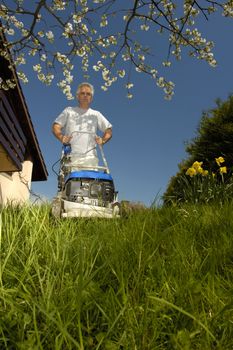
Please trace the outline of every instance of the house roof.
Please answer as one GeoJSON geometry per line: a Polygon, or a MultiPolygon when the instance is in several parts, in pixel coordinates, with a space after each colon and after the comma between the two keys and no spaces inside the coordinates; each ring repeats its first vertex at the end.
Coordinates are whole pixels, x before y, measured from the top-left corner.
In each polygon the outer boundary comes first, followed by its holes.
{"type": "MultiPolygon", "coordinates": [[[[13,62],[10,63],[13,67],[13,71],[9,69],[9,61],[5,59],[0,60],[1,67],[0,71],[2,76],[7,79],[10,77],[14,79],[16,86],[15,88],[11,88],[6,91],[7,97],[11,104],[11,106],[14,110],[23,131],[26,136],[27,140],[27,153],[31,158],[33,162],[32,181],[43,181],[47,180],[48,173],[42,153],[39,144],[33,125],[26,102],[13,62]]],[[[0,33],[0,45],[7,41],[6,40],[1,30],[0,33]]]]}

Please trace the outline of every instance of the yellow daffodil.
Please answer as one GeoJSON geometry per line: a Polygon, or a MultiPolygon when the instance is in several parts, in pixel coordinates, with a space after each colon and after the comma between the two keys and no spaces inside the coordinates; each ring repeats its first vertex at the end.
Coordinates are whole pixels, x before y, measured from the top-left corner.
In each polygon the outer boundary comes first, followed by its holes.
{"type": "Polygon", "coordinates": [[[209,174],[208,170],[203,170],[202,174],[203,176],[207,176],[209,174]]]}
{"type": "Polygon", "coordinates": [[[219,170],[221,174],[227,173],[227,168],[225,165],[224,167],[220,167],[219,170]]]}
{"type": "Polygon", "coordinates": [[[224,163],[225,159],[224,158],[220,156],[221,157],[215,158],[215,160],[219,167],[220,165],[221,167],[221,163],[224,163]]]}
{"type": "Polygon", "coordinates": [[[192,166],[192,168],[196,169],[196,170],[202,166],[203,162],[201,162],[195,161],[192,166]]]}
{"type": "Polygon", "coordinates": [[[201,166],[200,166],[196,168],[197,173],[202,174],[203,174],[204,170],[201,166]]]}
{"type": "Polygon", "coordinates": [[[187,169],[186,174],[187,175],[191,177],[195,176],[197,173],[196,169],[192,167],[191,167],[187,169]]]}

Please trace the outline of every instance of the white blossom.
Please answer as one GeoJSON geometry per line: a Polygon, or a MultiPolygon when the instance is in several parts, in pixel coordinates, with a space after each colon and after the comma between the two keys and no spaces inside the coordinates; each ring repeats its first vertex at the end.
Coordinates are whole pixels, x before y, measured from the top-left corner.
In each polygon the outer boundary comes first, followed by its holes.
{"type": "Polygon", "coordinates": [[[43,31],[40,31],[37,33],[39,37],[43,38],[45,35],[43,31]]]}
{"type": "Polygon", "coordinates": [[[36,64],[38,65],[33,65],[33,70],[36,72],[40,73],[42,70],[42,68],[40,64],[36,64]]]}
{"type": "Polygon", "coordinates": [[[109,77],[110,71],[105,68],[102,72],[102,76],[105,81],[108,81],[109,79],[109,77]]]}
{"type": "Polygon", "coordinates": [[[8,29],[5,29],[5,32],[9,35],[13,36],[15,33],[14,29],[12,28],[8,29]]]}
{"type": "Polygon", "coordinates": [[[165,61],[162,63],[164,65],[162,66],[169,67],[171,66],[171,61],[165,61]]]}
{"type": "MultiPolygon", "coordinates": [[[[11,6],[6,5],[7,1],[0,5],[0,13],[2,29],[6,36],[9,44],[3,44],[0,50],[0,55],[9,60],[9,49],[14,57],[14,62],[17,67],[26,63],[33,62],[32,67],[41,82],[49,85],[56,79],[57,85],[67,97],[72,100],[71,85],[74,79],[72,72],[74,62],[79,65],[83,77],[89,77],[90,68],[101,74],[103,82],[102,89],[106,91],[119,78],[123,78],[127,75],[130,80],[125,86],[129,91],[133,86],[132,80],[136,72],[148,74],[163,91],[166,99],[170,99],[174,93],[174,84],[159,75],[156,66],[170,67],[174,60],[180,60],[184,52],[197,59],[206,61],[210,66],[215,67],[217,63],[213,53],[214,43],[206,39],[199,29],[199,18],[204,16],[208,17],[219,10],[226,17],[233,17],[233,0],[225,0],[205,1],[205,7],[201,1],[184,0],[180,3],[170,0],[133,2],[135,8],[126,1],[122,1],[122,9],[116,6],[120,2],[104,0],[76,0],[72,1],[54,0],[50,2],[41,2],[36,17],[30,15],[30,4],[26,6],[26,0],[11,1],[11,6]],[[159,48],[155,37],[154,45],[147,46],[151,43],[148,39],[149,31],[155,35],[160,34],[162,38],[168,39],[169,57],[160,57],[159,48]],[[60,79],[59,68],[64,75],[60,79]],[[54,77],[54,70],[58,73],[54,77]],[[28,54],[31,60],[26,59],[28,54]]],[[[24,72],[19,72],[19,76],[24,82],[28,81],[24,72]]],[[[4,87],[11,86],[10,82],[2,81],[4,87]]],[[[130,99],[132,94],[128,91],[130,99]]]]}
{"type": "Polygon", "coordinates": [[[55,10],[60,11],[65,10],[66,4],[66,2],[61,0],[54,0],[54,1],[53,5],[55,10]]]}
{"type": "Polygon", "coordinates": [[[16,66],[24,64],[26,64],[26,60],[23,54],[19,55],[15,60],[15,62],[16,66]]]}
{"type": "Polygon", "coordinates": [[[100,26],[100,27],[104,27],[108,25],[108,23],[107,16],[104,14],[101,19],[100,26]]]}
{"type": "Polygon", "coordinates": [[[94,65],[93,68],[94,71],[99,71],[100,69],[100,67],[96,65],[94,65]]]}
{"type": "Polygon", "coordinates": [[[76,24],[81,23],[82,19],[82,17],[81,16],[77,14],[73,14],[72,18],[74,23],[76,24]]]}
{"type": "Polygon", "coordinates": [[[232,1],[229,1],[229,2],[223,5],[224,12],[223,10],[223,16],[229,17],[233,17],[233,5],[232,1]]]}
{"type": "Polygon", "coordinates": [[[110,58],[114,58],[116,56],[116,52],[112,51],[111,51],[109,55],[110,58]]]}
{"type": "Polygon", "coordinates": [[[17,74],[20,80],[24,83],[28,83],[28,79],[24,72],[20,71],[18,71],[17,74]]]}
{"type": "Polygon", "coordinates": [[[124,78],[125,74],[125,70],[121,69],[123,70],[118,70],[117,72],[120,78],[124,78]]]}
{"type": "Polygon", "coordinates": [[[62,90],[63,94],[65,94],[67,99],[70,100],[74,99],[74,98],[71,92],[71,88],[69,84],[67,84],[66,80],[61,80],[58,84],[57,82],[57,86],[62,90]]]}
{"type": "Polygon", "coordinates": [[[163,77],[159,77],[157,80],[157,85],[162,88],[165,86],[165,79],[163,77]]]}
{"type": "Polygon", "coordinates": [[[148,31],[150,27],[149,26],[149,25],[144,24],[140,26],[141,30],[146,31],[148,31]]]}
{"type": "Polygon", "coordinates": [[[46,36],[48,40],[52,43],[54,42],[54,35],[52,31],[48,31],[47,33],[46,31],[46,36]]]}
{"type": "Polygon", "coordinates": [[[144,61],[145,61],[145,56],[141,54],[139,55],[138,56],[139,60],[144,61]]]}
{"type": "Polygon", "coordinates": [[[73,81],[73,75],[71,75],[70,71],[66,69],[63,70],[63,74],[65,77],[65,79],[68,84],[71,84],[73,81]]]}
{"type": "Polygon", "coordinates": [[[28,30],[23,28],[21,31],[23,37],[25,37],[29,35],[29,31],[28,30]]]}
{"type": "Polygon", "coordinates": [[[129,89],[130,89],[135,85],[132,83],[128,83],[127,85],[126,83],[126,88],[129,89]]]}
{"type": "Polygon", "coordinates": [[[0,89],[6,90],[6,91],[10,89],[15,88],[16,84],[14,80],[15,79],[9,79],[3,80],[0,76],[0,89]]]}
{"type": "Polygon", "coordinates": [[[46,61],[47,57],[47,55],[46,54],[42,54],[40,58],[42,62],[43,61],[46,61]]]}
{"type": "Polygon", "coordinates": [[[38,51],[38,49],[36,48],[32,49],[31,49],[28,54],[31,56],[35,56],[38,51]]]}

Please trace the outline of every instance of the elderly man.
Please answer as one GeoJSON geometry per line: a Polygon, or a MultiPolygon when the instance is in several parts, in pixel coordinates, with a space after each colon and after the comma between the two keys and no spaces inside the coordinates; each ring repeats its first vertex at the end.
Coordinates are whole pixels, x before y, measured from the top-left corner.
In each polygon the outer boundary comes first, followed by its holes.
{"type": "Polygon", "coordinates": [[[98,165],[98,159],[96,149],[96,144],[103,145],[111,139],[112,135],[112,126],[108,120],[98,111],[91,109],[90,105],[93,99],[94,89],[91,84],[84,82],[79,85],[77,91],[77,97],[79,105],[76,107],[67,107],[55,120],[52,127],[53,133],[58,140],[64,144],[71,143],[72,155],[72,161],[78,166],[93,166],[93,167],[98,165]],[[103,133],[103,137],[97,136],[97,131],[99,130],[103,133]]]}

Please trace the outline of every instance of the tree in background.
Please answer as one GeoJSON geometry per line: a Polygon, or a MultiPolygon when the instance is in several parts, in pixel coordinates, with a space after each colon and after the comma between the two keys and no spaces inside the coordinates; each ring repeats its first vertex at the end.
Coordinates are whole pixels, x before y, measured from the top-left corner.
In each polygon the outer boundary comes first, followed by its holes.
{"type": "MultiPolygon", "coordinates": [[[[71,0],[67,1],[57,0],[41,0],[35,1],[13,0],[1,0],[0,11],[1,30],[7,39],[0,51],[1,55],[7,59],[12,56],[18,71],[18,77],[26,83],[28,79],[22,68],[26,63],[31,65],[39,80],[49,85],[55,80],[58,86],[69,99],[73,98],[70,86],[73,80],[73,71],[81,68],[84,78],[88,79],[92,69],[100,73],[103,80],[102,89],[107,90],[117,79],[122,78],[126,89],[128,98],[132,98],[132,92],[134,72],[143,73],[150,76],[159,87],[163,89],[167,99],[171,98],[174,92],[174,83],[161,76],[158,70],[158,66],[170,67],[174,59],[180,60],[183,51],[194,57],[207,61],[211,66],[216,66],[216,61],[212,52],[214,43],[205,39],[200,32],[196,24],[202,18],[206,21],[215,11],[226,17],[233,17],[233,1],[189,0],[178,1],[166,0],[130,0],[126,1],[114,0],[71,0]],[[167,43],[165,51],[162,51],[161,38],[167,43]],[[147,42],[154,43],[150,48],[147,42]]],[[[15,85],[11,79],[0,79],[1,87],[6,89],[15,85]]]]}
{"type": "MultiPolygon", "coordinates": [[[[179,165],[179,171],[176,175],[172,177],[163,198],[166,203],[173,201],[186,201],[186,194],[187,190],[186,186],[196,185],[192,178],[195,173],[192,176],[192,171],[186,171],[196,163],[196,165],[201,164],[199,176],[203,175],[203,169],[207,170],[209,176],[215,176],[214,182],[222,182],[224,173],[224,182],[231,181],[233,168],[233,96],[230,96],[226,101],[216,100],[217,107],[203,113],[200,123],[198,127],[196,137],[187,144],[186,150],[189,155],[187,159],[182,161],[179,165]]],[[[213,184],[211,178],[211,186],[213,184]]]]}
{"type": "Polygon", "coordinates": [[[233,96],[230,96],[227,101],[223,102],[217,99],[216,103],[217,107],[209,111],[203,113],[197,132],[197,136],[186,146],[186,150],[190,157],[188,164],[189,165],[196,160],[203,160],[205,167],[206,167],[214,171],[216,170],[216,165],[215,158],[219,156],[224,157],[226,166],[231,168],[233,165],[233,96]]]}

